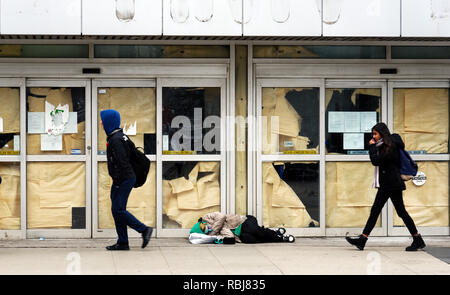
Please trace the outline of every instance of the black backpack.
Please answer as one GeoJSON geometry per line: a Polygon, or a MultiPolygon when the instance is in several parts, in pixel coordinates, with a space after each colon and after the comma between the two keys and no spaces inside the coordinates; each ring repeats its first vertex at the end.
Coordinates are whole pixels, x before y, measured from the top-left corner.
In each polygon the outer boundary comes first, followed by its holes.
{"type": "Polygon", "coordinates": [[[136,176],[136,182],[134,188],[141,187],[146,181],[150,166],[150,160],[146,157],[144,153],[139,150],[140,149],[144,150],[141,146],[137,148],[128,136],[126,136],[128,139],[130,150],[130,162],[132,166],[136,176]]]}

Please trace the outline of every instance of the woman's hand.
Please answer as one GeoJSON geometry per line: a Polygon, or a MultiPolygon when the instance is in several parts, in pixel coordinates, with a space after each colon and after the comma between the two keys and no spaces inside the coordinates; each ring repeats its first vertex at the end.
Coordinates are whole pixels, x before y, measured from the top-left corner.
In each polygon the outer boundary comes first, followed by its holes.
{"type": "Polygon", "coordinates": [[[375,144],[375,142],[376,144],[375,139],[372,138],[369,142],[370,145],[375,144]]]}

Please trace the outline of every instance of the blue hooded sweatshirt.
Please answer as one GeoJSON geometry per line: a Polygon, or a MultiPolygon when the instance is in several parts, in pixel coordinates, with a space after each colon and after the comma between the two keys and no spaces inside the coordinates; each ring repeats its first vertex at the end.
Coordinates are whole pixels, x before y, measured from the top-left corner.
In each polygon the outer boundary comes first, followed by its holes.
{"type": "Polygon", "coordinates": [[[113,109],[108,109],[110,110],[104,110],[100,112],[100,114],[104,129],[107,135],[108,135],[116,129],[120,128],[120,116],[119,112],[113,109]]]}

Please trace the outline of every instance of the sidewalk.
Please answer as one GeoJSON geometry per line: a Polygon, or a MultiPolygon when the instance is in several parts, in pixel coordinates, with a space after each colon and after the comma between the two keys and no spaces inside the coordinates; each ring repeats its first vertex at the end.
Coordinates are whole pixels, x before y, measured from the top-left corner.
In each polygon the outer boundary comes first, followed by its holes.
{"type": "Polygon", "coordinates": [[[360,275],[371,274],[394,275],[450,275],[450,237],[426,237],[427,251],[407,252],[403,250],[411,243],[410,237],[374,237],[370,238],[363,252],[347,244],[343,237],[338,238],[298,238],[294,243],[215,245],[192,245],[184,238],[153,238],[145,249],[140,248],[141,239],[130,239],[130,251],[106,251],[105,246],[115,243],[113,239],[16,240],[0,240],[0,275],[60,275],[71,274],[94,275],[133,275],[137,274],[154,275],[325,275],[360,275]],[[442,260],[429,253],[440,253],[442,260]]]}

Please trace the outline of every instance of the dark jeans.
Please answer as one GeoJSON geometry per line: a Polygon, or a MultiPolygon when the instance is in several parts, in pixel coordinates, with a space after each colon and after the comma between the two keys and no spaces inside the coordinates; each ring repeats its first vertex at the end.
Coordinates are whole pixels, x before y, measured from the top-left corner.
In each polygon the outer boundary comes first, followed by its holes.
{"type": "Polygon", "coordinates": [[[241,233],[239,237],[243,243],[254,243],[277,242],[282,242],[283,238],[278,235],[277,232],[268,228],[264,228],[264,226],[259,226],[257,220],[254,216],[248,215],[247,214],[247,218],[242,225],[241,229],[241,233]]]}
{"type": "Polygon", "coordinates": [[[369,235],[376,223],[379,215],[382,209],[389,198],[391,198],[391,200],[399,217],[403,220],[411,235],[417,234],[417,229],[414,222],[406,210],[403,202],[402,191],[392,191],[388,192],[380,190],[378,190],[373,206],[372,206],[369,218],[363,231],[363,234],[369,235]]]}
{"type": "Polygon", "coordinates": [[[111,208],[113,217],[115,222],[116,230],[118,235],[118,239],[117,243],[122,244],[128,244],[127,226],[129,226],[133,229],[140,233],[142,233],[147,227],[142,223],[130,213],[126,209],[128,198],[131,191],[134,185],[136,180],[135,178],[131,178],[123,181],[120,186],[112,185],[111,190],[111,198],[112,206],[111,208]]]}

